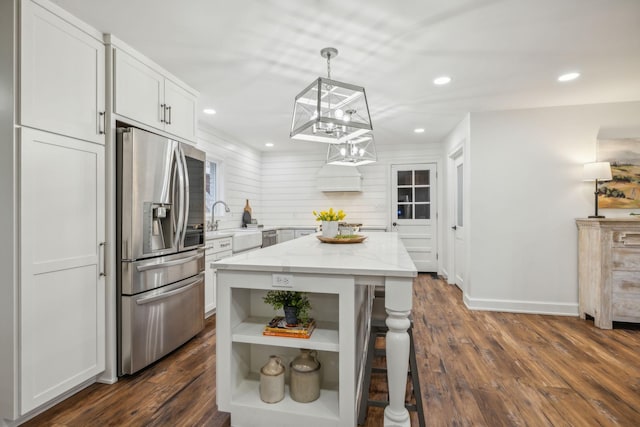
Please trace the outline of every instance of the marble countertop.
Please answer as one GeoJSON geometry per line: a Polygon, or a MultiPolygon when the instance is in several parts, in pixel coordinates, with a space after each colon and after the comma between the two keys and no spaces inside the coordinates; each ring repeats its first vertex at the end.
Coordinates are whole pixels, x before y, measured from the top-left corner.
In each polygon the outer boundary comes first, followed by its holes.
{"type": "Polygon", "coordinates": [[[417,271],[414,264],[397,234],[393,233],[372,232],[368,234],[362,233],[368,237],[364,242],[352,244],[330,244],[320,242],[314,234],[275,245],[256,251],[225,258],[212,264],[213,268],[232,270],[335,274],[343,274],[377,276],[417,277],[417,271]]]}

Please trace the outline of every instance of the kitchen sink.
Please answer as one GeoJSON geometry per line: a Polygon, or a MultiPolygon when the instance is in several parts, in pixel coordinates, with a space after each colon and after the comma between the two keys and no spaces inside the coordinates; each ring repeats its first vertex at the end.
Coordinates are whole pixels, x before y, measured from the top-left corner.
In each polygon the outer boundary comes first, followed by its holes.
{"type": "Polygon", "coordinates": [[[262,230],[244,229],[234,229],[233,232],[233,252],[237,253],[252,249],[261,247],[262,243],[262,230]]]}

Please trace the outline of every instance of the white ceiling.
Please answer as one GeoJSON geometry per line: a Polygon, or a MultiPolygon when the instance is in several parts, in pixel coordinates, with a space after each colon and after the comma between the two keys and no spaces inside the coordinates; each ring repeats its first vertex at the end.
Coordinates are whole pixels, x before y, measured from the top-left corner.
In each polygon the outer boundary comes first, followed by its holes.
{"type": "Polygon", "coordinates": [[[114,34],[201,92],[202,104],[218,110],[216,116],[199,116],[229,139],[242,142],[264,151],[266,142],[275,143],[274,151],[309,144],[288,139],[294,96],[319,76],[326,76],[326,62],[318,52],[325,46],[337,47],[340,55],[331,61],[332,78],[366,87],[377,144],[392,144],[398,141],[438,142],[469,112],[561,105],[640,100],[640,0],[326,0],[52,0],[101,32],[114,34]],[[577,81],[557,83],[557,75],[576,70],[583,74],[577,81]],[[433,86],[433,78],[447,74],[454,80],[446,87],[433,86]],[[412,133],[417,126],[427,129],[424,134],[412,133]]]}

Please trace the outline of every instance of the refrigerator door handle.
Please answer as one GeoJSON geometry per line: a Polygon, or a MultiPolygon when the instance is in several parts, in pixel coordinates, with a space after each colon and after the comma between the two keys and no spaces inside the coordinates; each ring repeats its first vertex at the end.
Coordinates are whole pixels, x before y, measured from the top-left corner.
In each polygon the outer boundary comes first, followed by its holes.
{"type": "Polygon", "coordinates": [[[166,261],[161,264],[154,263],[152,264],[140,265],[136,267],[137,272],[141,272],[161,268],[184,264],[197,259],[203,255],[199,254],[198,255],[194,255],[187,258],[183,258],[178,260],[166,261]]]}
{"type": "Polygon", "coordinates": [[[186,159],[184,151],[179,144],[179,150],[182,164],[183,176],[183,187],[182,187],[184,194],[183,202],[184,220],[181,242],[184,247],[184,238],[185,240],[188,225],[189,211],[189,202],[190,204],[189,195],[189,176],[188,172],[186,159]]]}
{"type": "Polygon", "coordinates": [[[174,180],[174,188],[173,197],[174,195],[173,206],[177,206],[178,218],[175,230],[175,235],[174,246],[178,251],[180,248],[180,244],[183,240],[184,229],[186,221],[184,214],[184,184],[185,176],[183,168],[183,164],[179,148],[177,145],[174,150],[174,165],[177,172],[177,186],[174,180]],[[177,189],[178,204],[175,203],[176,191],[177,189]]]}
{"type": "Polygon", "coordinates": [[[197,276],[197,279],[177,289],[156,295],[143,298],[136,300],[136,305],[142,305],[151,303],[159,300],[168,298],[177,294],[183,293],[198,284],[203,281],[203,273],[197,276]]]}

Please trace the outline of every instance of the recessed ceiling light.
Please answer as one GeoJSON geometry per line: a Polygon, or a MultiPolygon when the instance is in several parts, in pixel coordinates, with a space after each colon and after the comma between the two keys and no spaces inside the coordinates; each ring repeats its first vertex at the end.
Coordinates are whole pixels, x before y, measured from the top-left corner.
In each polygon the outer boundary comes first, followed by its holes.
{"type": "Polygon", "coordinates": [[[272,147],[275,145],[272,143],[265,143],[265,146],[268,147],[272,147]]]}
{"type": "Polygon", "coordinates": [[[424,133],[425,131],[425,129],[423,128],[418,128],[414,129],[414,132],[417,133],[424,133]]]}
{"type": "Polygon", "coordinates": [[[560,82],[566,82],[571,81],[577,79],[580,75],[580,73],[576,72],[572,72],[564,74],[560,76],[559,76],[557,80],[560,82]]]}
{"type": "Polygon", "coordinates": [[[210,115],[212,115],[216,114],[216,110],[215,110],[211,108],[205,108],[203,111],[203,113],[210,115]]]}
{"type": "Polygon", "coordinates": [[[439,77],[434,79],[433,82],[436,85],[445,85],[451,82],[451,77],[447,76],[441,76],[439,77]]]}

